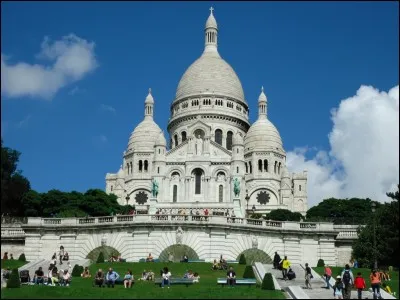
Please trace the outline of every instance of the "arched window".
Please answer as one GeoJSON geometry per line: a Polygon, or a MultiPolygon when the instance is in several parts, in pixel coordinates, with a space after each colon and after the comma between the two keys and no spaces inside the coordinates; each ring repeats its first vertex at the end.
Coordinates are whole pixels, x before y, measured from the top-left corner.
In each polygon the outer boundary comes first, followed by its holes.
{"type": "Polygon", "coordinates": [[[237,148],[237,153],[239,153],[239,148],[237,148]]]}
{"type": "Polygon", "coordinates": [[[178,146],[178,137],[175,133],[174,137],[174,141],[175,145],[174,144],[175,147],[178,146]]]}
{"type": "Polygon", "coordinates": [[[268,172],[268,160],[265,159],[264,162],[264,171],[267,172],[268,172]]]}
{"type": "Polygon", "coordinates": [[[219,202],[223,202],[223,185],[219,185],[219,192],[218,190],[219,194],[219,202]]]}
{"type": "Polygon", "coordinates": [[[299,191],[301,191],[301,185],[299,185],[299,191]]]}
{"type": "Polygon", "coordinates": [[[248,165],[246,161],[245,165],[246,175],[248,172],[248,165]]]}
{"type": "Polygon", "coordinates": [[[160,154],[161,153],[161,149],[158,149],[158,153],[160,154]]]}
{"type": "Polygon", "coordinates": [[[262,160],[260,160],[262,159],[258,160],[258,169],[261,173],[262,171],[262,160]]]}
{"type": "Polygon", "coordinates": [[[144,162],[144,171],[148,171],[148,162],[146,159],[144,162]]]}
{"type": "Polygon", "coordinates": [[[186,141],[187,137],[186,133],[184,130],[181,134],[182,140],[182,142],[186,141]]]}
{"type": "Polygon", "coordinates": [[[277,171],[277,161],[275,161],[274,168],[274,173],[278,172],[277,171]]]}
{"type": "Polygon", "coordinates": [[[174,185],[173,188],[173,201],[174,203],[177,202],[177,185],[174,185]]]}
{"type": "Polygon", "coordinates": [[[249,172],[252,173],[252,164],[253,163],[249,162],[249,172]]]}
{"type": "Polygon", "coordinates": [[[142,160],[139,160],[139,172],[142,172],[143,164],[142,160]]]}
{"type": "Polygon", "coordinates": [[[238,175],[239,172],[239,168],[238,165],[236,169],[238,175]]]}
{"type": "Polygon", "coordinates": [[[281,162],[279,162],[278,167],[278,174],[280,174],[281,164],[281,162]]]}
{"type": "Polygon", "coordinates": [[[227,134],[226,142],[226,146],[227,150],[232,150],[232,145],[233,133],[230,131],[228,131],[227,134]]]}
{"type": "Polygon", "coordinates": [[[222,145],[222,130],[218,129],[216,130],[215,131],[215,142],[221,145],[222,145]]]}
{"type": "Polygon", "coordinates": [[[195,180],[195,194],[201,194],[201,179],[202,173],[203,173],[201,169],[196,169],[194,170],[195,180]]]}
{"type": "Polygon", "coordinates": [[[130,173],[130,166],[128,162],[126,166],[126,168],[129,175],[130,173]]]}
{"type": "Polygon", "coordinates": [[[160,167],[157,168],[157,172],[159,175],[160,171],[160,167]]]}

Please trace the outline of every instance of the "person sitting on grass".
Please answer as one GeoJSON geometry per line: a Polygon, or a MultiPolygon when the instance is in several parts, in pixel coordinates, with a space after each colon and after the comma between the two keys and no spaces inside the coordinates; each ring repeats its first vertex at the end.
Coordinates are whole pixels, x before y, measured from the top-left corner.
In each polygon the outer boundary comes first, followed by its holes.
{"type": "Polygon", "coordinates": [[[147,280],[149,281],[153,281],[154,279],[154,274],[155,276],[154,272],[151,271],[153,270],[149,270],[148,274],[147,275],[147,280]]]}
{"type": "Polygon", "coordinates": [[[91,278],[91,275],[87,266],[84,268],[84,270],[82,274],[81,272],[81,277],[86,278],[91,278]]]}
{"type": "Polygon", "coordinates": [[[35,284],[43,284],[44,282],[44,273],[42,269],[42,267],[39,267],[37,271],[36,269],[33,280],[35,284]]]}
{"type": "Polygon", "coordinates": [[[127,288],[127,287],[131,288],[132,284],[132,282],[134,279],[132,273],[132,271],[130,270],[128,270],[124,277],[123,284],[124,282],[124,287],[127,288]]]}
{"type": "Polygon", "coordinates": [[[104,283],[104,273],[102,269],[99,269],[96,273],[94,281],[93,286],[103,287],[105,286],[104,283]]]}
{"type": "Polygon", "coordinates": [[[108,287],[112,286],[110,287],[114,288],[115,282],[119,277],[119,274],[116,272],[111,268],[110,267],[108,273],[107,271],[106,279],[107,287],[108,287]]]}
{"type": "Polygon", "coordinates": [[[193,276],[193,283],[199,283],[200,276],[199,275],[196,271],[193,276]]]}
{"type": "Polygon", "coordinates": [[[60,278],[60,285],[63,286],[69,286],[71,281],[71,274],[67,271],[69,270],[64,270],[64,271],[61,277],[60,278]]]}
{"type": "Polygon", "coordinates": [[[227,273],[227,284],[232,287],[236,284],[236,274],[234,270],[233,271],[233,267],[230,267],[228,272],[227,273]]]}
{"type": "Polygon", "coordinates": [[[170,278],[172,274],[169,271],[167,267],[164,267],[162,276],[162,280],[161,287],[164,288],[164,285],[168,285],[168,288],[170,288],[170,278]]]}
{"type": "Polygon", "coordinates": [[[188,270],[187,269],[183,277],[184,278],[188,278],[189,274],[188,270]]]}
{"type": "Polygon", "coordinates": [[[146,257],[146,262],[154,262],[154,260],[150,252],[147,258],[146,257]]]}
{"type": "Polygon", "coordinates": [[[148,274],[148,273],[145,269],[142,273],[142,277],[138,280],[143,280],[143,281],[147,280],[148,274]]]}
{"type": "Polygon", "coordinates": [[[212,266],[212,270],[217,270],[218,268],[218,264],[216,259],[215,258],[212,266]]]}
{"type": "MultiPolygon", "coordinates": [[[[54,267],[53,269],[49,271],[48,277],[50,281],[50,285],[55,286],[57,284],[59,284],[59,274],[56,272],[54,272],[54,267]]],[[[60,271],[62,271],[61,269],[60,271]]]]}

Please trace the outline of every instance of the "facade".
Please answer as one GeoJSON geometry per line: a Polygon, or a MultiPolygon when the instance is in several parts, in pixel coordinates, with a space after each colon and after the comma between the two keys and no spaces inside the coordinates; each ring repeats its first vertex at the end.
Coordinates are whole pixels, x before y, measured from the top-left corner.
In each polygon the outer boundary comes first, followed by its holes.
{"type": "Polygon", "coordinates": [[[258,120],[251,125],[249,121],[249,109],[240,80],[233,69],[218,53],[218,27],[212,9],[205,26],[205,47],[202,54],[186,71],[179,82],[175,98],[171,105],[171,115],[167,128],[171,140],[168,148],[164,134],[153,118],[155,103],[150,90],[145,100],[144,120],[137,126],[130,136],[127,148],[123,155],[123,162],[118,172],[106,174],[106,192],[116,194],[121,205],[129,204],[134,205],[139,210],[154,212],[158,209],[168,208],[172,209],[206,207],[210,209],[229,208],[233,210],[236,216],[244,216],[246,208],[262,213],[281,208],[305,214],[307,210],[307,172],[291,175],[286,166],[286,155],[279,132],[267,117],[267,98],[262,88],[258,101],[258,120]],[[238,181],[239,194],[234,194],[234,180],[238,181]],[[158,185],[157,197],[152,192],[153,184],[158,185]]]}

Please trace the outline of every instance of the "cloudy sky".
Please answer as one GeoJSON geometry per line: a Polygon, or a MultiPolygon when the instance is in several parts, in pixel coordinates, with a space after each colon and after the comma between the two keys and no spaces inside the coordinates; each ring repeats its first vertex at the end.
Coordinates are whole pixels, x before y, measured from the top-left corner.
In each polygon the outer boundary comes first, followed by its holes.
{"type": "Polygon", "coordinates": [[[368,197],[382,201],[386,200],[385,192],[392,190],[399,181],[399,4],[395,2],[320,2],[316,3],[262,2],[162,2],[98,2],[94,3],[84,2],[4,2],[1,11],[2,48],[1,53],[1,135],[6,145],[22,152],[20,167],[31,182],[33,188],[42,192],[52,189],[85,191],[89,188],[105,188],[105,173],[118,171],[131,132],[143,118],[143,102],[151,86],[155,100],[155,121],[166,131],[169,109],[179,81],[185,70],[202,53],[204,24],[212,4],[219,27],[219,53],[237,71],[251,109],[250,118],[253,123],[257,115],[257,99],[262,85],[268,97],[268,116],[280,131],[287,154],[287,161],[290,171],[308,170],[309,204],[314,205],[327,197],[368,197]]]}

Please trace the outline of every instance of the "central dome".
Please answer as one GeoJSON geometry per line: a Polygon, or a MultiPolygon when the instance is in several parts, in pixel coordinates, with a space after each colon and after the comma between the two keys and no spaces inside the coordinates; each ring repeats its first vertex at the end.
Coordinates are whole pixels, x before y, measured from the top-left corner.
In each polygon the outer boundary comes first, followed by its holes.
{"type": "Polygon", "coordinates": [[[202,56],[193,63],[186,71],[179,82],[176,94],[176,100],[205,93],[210,93],[223,96],[231,97],[245,103],[243,88],[239,79],[232,67],[224,60],[220,56],[217,52],[204,52],[202,56]]]}

